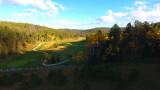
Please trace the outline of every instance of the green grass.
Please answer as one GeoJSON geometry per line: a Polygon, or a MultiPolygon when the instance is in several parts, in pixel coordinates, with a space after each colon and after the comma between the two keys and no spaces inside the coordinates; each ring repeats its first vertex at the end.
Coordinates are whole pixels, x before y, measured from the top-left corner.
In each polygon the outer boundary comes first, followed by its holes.
{"type": "MultiPolygon", "coordinates": [[[[30,51],[32,52],[27,52],[16,57],[12,58],[1,64],[0,63],[0,68],[12,68],[25,67],[29,67],[42,66],[42,60],[44,60],[44,54],[40,52],[30,51]]],[[[71,59],[72,55],[76,53],[81,50],[83,50],[84,45],[84,41],[72,42],[74,41],[57,41],[58,43],[63,44],[67,47],[68,48],[66,48],[63,50],[59,52],[47,51],[46,51],[49,55],[58,56],[60,57],[61,61],[71,59]],[[71,43],[69,44],[64,44],[66,43],[71,43]]],[[[45,44],[46,43],[42,44],[39,48],[36,49],[38,50],[44,46],[45,44]]],[[[72,64],[73,62],[71,61],[69,62],[66,63],[72,64]]]]}
{"type": "Polygon", "coordinates": [[[10,59],[5,62],[1,64],[0,63],[0,68],[12,68],[15,67],[13,68],[17,67],[15,68],[20,67],[28,67],[41,66],[41,62],[43,61],[40,61],[44,59],[43,54],[44,53],[37,52],[31,51],[33,52],[27,52],[24,54],[18,56],[14,58],[10,59]]]}
{"type": "Polygon", "coordinates": [[[73,41],[75,42],[63,41],[58,41],[58,43],[64,43],[62,44],[66,43],[70,43],[72,45],[66,44],[65,46],[67,47],[65,49],[59,52],[47,51],[47,52],[49,55],[58,56],[62,59],[60,60],[64,60],[71,59],[73,54],[74,54],[84,49],[84,43],[86,42],[82,41],[77,42],[73,41]]]}
{"type": "Polygon", "coordinates": [[[56,43],[67,43],[74,42],[78,42],[76,41],[56,41],[56,43]]]}

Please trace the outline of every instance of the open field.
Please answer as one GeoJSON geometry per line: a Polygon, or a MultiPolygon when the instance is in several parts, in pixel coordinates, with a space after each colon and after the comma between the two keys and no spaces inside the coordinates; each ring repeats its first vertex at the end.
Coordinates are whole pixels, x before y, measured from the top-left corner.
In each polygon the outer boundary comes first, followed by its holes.
{"type": "MultiPolygon", "coordinates": [[[[9,68],[24,67],[31,67],[42,66],[42,61],[43,61],[45,56],[44,53],[34,51],[31,51],[27,52],[16,57],[10,59],[5,62],[4,61],[1,65],[0,63],[0,68],[9,68]]],[[[45,52],[49,54],[50,55],[59,56],[61,60],[62,61],[67,59],[71,59],[71,55],[83,49],[84,41],[56,41],[56,43],[63,45],[58,47],[57,48],[58,50],[57,50],[54,48],[50,48],[50,50],[42,50],[45,52]],[[60,47],[64,47],[63,49],[59,50],[59,48],[60,47]],[[71,44],[66,44],[69,43],[71,44]]],[[[40,50],[48,43],[46,42],[44,43],[37,48],[36,49],[36,50],[40,50]]],[[[38,45],[37,43],[36,45],[38,45]]]]}
{"type": "Polygon", "coordinates": [[[56,48],[58,49],[49,50],[51,51],[45,51],[50,55],[57,55],[55,56],[59,55],[59,58],[60,56],[62,60],[67,59],[71,59],[72,54],[74,54],[79,51],[82,50],[83,50],[84,46],[83,48],[84,44],[84,41],[78,41],[80,42],[75,41],[69,42],[71,41],[58,41],[56,42],[63,45],[56,48]],[[61,48],[62,47],[64,48],[61,48]]]}
{"type": "Polygon", "coordinates": [[[0,63],[0,68],[11,68],[24,67],[28,67],[41,66],[41,63],[44,58],[43,55],[43,53],[32,51],[28,52],[27,52],[23,54],[16,57],[12,58],[1,64],[0,63]]]}

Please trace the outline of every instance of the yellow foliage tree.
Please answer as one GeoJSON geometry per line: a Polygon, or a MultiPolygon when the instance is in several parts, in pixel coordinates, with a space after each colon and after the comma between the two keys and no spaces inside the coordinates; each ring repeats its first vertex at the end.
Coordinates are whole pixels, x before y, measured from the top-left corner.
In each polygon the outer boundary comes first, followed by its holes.
{"type": "Polygon", "coordinates": [[[51,55],[47,55],[46,58],[46,60],[51,60],[52,56],[51,55]]]}
{"type": "Polygon", "coordinates": [[[51,38],[51,40],[54,40],[56,37],[53,35],[49,35],[47,36],[51,38]]]}
{"type": "Polygon", "coordinates": [[[73,55],[72,57],[72,61],[73,60],[78,63],[84,61],[84,52],[83,51],[79,51],[78,53],[73,55]]]}

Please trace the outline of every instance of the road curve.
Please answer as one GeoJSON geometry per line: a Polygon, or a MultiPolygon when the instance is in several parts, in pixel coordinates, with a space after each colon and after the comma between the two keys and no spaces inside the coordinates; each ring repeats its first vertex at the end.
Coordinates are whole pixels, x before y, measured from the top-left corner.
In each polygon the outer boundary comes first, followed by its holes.
{"type": "Polygon", "coordinates": [[[70,60],[65,60],[61,62],[53,64],[45,64],[48,54],[49,53],[43,52],[45,51],[41,51],[35,50],[38,48],[43,44],[46,42],[43,42],[41,43],[32,50],[35,51],[40,52],[45,54],[45,58],[42,63],[43,66],[53,66],[62,64],[68,61],[70,60]]]}
{"type": "MultiPolygon", "coordinates": [[[[14,68],[4,69],[0,68],[0,72],[6,72],[19,71],[26,71],[39,70],[44,70],[56,68],[72,68],[70,67],[80,66],[78,65],[60,65],[68,61],[70,60],[64,60],[64,61],[54,64],[45,64],[43,60],[42,65],[44,66],[40,67],[36,67],[24,68],[14,68]]],[[[44,60],[46,60],[46,59],[48,55],[49,54],[43,51],[41,51],[35,50],[42,45],[44,43],[46,42],[44,42],[42,43],[41,43],[32,50],[34,51],[44,53],[46,56],[44,60]]]]}

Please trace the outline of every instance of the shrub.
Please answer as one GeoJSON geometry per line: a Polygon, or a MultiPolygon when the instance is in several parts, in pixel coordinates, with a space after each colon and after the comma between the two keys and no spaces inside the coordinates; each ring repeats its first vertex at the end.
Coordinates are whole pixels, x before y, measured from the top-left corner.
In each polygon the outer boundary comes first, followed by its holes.
{"type": "Polygon", "coordinates": [[[30,83],[30,86],[38,86],[42,85],[43,81],[42,80],[40,77],[33,73],[30,75],[30,78],[28,82],[30,83]]]}
{"type": "Polygon", "coordinates": [[[63,75],[61,76],[57,79],[58,86],[62,86],[67,84],[67,80],[68,81],[66,76],[63,75]]]}
{"type": "Polygon", "coordinates": [[[116,85],[116,90],[124,90],[124,89],[126,86],[126,82],[124,78],[119,78],[116,85]]]}
{"type": "Polygon", "coordinates": [[[134,80],[138,79],[139,75],[139,71],[135,69],[132,69],[132,70],[129,76],[129,81],[136,81],[134,80]]]}
{"type": "Polygon", "coordinates": [[[21,82],[19,89],[22,90],[28,90],[30,86],[30,83],[27,81],[25,80],[21,82]]]}
{"type": "Polygon", "coordinates": [[[67,81],[68,81],[66,76],[65,76],[61,70],[57,70],[59,71],[50,71],[47,77],[47,82],[50,84],[54,84],[60,86],[65,85],[67,81]]]}
{"type": "Polygon", "coordinates": [[[84,84],[83,89],[84,90],[90,90],[90,86],[88,84],[84,84]]]}
{"type": "Polygon", "coordinates": [[[57,76],[57,72],[56,71],[52,71],[52,70],[48,73],[47,80],[47,81],[49,84],[54,83],[54,79],[55,80],[57,76]]]}
{"type": "Polygon", "coordinates": [[[24,80],[25,78],[25,76],[21,73],[15,73],[11,75],[11,77],[14,83],[15,82],[19,82],[24,80]]]}
{"type": "Polygon", "coordinates": [[[7,86],[5,87],[10,86],[13,84],[13,83],[11,78],[7,75],[2,75],[4,76],[0,77],[0,86],[7,86]]]}

